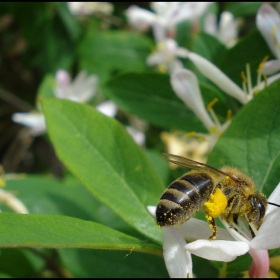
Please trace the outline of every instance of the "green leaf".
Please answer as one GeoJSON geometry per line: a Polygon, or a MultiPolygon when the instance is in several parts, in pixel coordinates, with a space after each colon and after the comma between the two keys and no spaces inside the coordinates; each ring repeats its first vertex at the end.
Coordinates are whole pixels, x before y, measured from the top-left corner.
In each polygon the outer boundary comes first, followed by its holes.
{"type": "Polygon", "coordinates": [[[219,140],[216,145],[213,151],[210,155],[208,163],[214,166],[219,167],[226,165],[234,166],[247,173],[254,179],[259,190],[269,196],[279,182],[280,156],[280,101],[280,82],[277,81],[262,91],[237,114],[229,127],[219,140]]]}
{"type": "Polygon", "coordinates": [[[258,10],[262,4],[262,2],[226,2],[224,9],[224,10],[229,11],[236,17],[242,17],[251,15],[256,14],[258,10]]]}
{"type": "Polygon", "coordinates": [[[194,38],[192,44],[192,51],[202,56],[216,65],[218,65],[222,56],[223,56],[226,51],[226,47],[216,38],[211,35],[208,34],[201,31],[194,38]]]}
{"type": "Polygon", "coordinates": [[[161,126],[165,128],[175,128],[187,131],[206,131],[202,124],[190,109],[176,96],[171,87],[170,82],[170,76],[156,73],[125,73],[110,80],[106,85],[108,89],[108,95],[119,107],[128,112],[134,114],[143,119],[148,121],[153,124],[161,126]]]}
{"type": "Polygon", "coordinates": [[[78,248],[118,250],[126,250],[130,251],[132,248],[136,251],[161,255],[161,249],[159,246],[143,241],[96,223],[65,216],[53,215],[0,213],[0,221],[1,225],[0,232],[0,247],[5,248],[11,247],[48,248],[78,248]]]}
{"type": "Polygon", "coordinates": [[[247,77],[246,68],[246,63],[249,63],[251,71],[252,82],[253,86],[256,85],[257,79],[257,70],[259,65],[266,56],[272,58],[274,57],[261,35],[257,30],[239,41],[234,47],[226,52],[221,61],[220,68],[223,72],[227,75],[236,83],[240,86],[242,86],[241,72],[244,71],[247,77]]]}
{"type": "Polygon", "coordinates": [[[155,205],[164,189],[162,182],[149,161],[125,130],[118,122],[103,115],[94,109],[86,105],[74,103],[66,100],[50,99],[43,100],[43,107],[51,140],[59,157],[69,169],[84,185],[96,198],[106,205],[130,225],[146,236],[158,242],[161,240],[160,233],[160,229],[156,227],[154,218],[148,212],[146,208],[149,205],[155,205]]]}
{"type": "MultiPolygon", "coordinates": [[[[136,232],[108,208],[93,197],[86,188],[84,188],[78,180],[72,176],[67,176],[66,180],[60,181],[43,176],[33,176],[29,175],[23,179],[17,179],[7,180],[6,190],[17,194],[17,196],[25,205],[30,213],[35,214],[55,214],[64,215],[86,220],[90,220],[102,224],[130,235],[136,236],[136,232]]],[[[8,207],[6,210],[1,203],[1,211],[11,211],[8,207]]]]}
{"type": "Polygon", "coordinates": [[[55,81],[56,83],[54,76],[51,74],[49,74],[45,76],[39,87],[38,92],[36,97],[38,101],[40,101],[45,98],[47,97],[47,98],[51,97],[55,97],[54,91],[55,81]]]}
{"type": "Polygon", "coordinates": [[[77,249],[59,249],[58,251],[64,265],[67,269],[74,277],[91,278],[101,277],[102,278],[148,278],[146,277],[153,278],[157,277],[164,278],[168,277],[163,258],[155,255],[150,255],[136,252],[132,249],[130,252],[116,251],[93,250],[77,249]]]}
{"type": "Polygon", "coordinates": [[[102,81],[103,81],[112,75],[124,70],[135,69],[142,70],[147,69],[146,62],[146,58],[151,50],[152,42],[145,37],[141,35],[124,31],[115,31],[103,33],[93,32],[90,30],[82,41],[79,47],[78,52],[80,60],[80,69],[86,70],[92,73],[99,75],[102,81]]]}

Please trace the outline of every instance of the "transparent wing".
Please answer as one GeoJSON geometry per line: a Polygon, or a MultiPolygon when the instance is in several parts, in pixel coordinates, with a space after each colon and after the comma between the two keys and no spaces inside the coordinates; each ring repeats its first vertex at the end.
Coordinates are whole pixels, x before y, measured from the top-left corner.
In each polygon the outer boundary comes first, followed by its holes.
{"type": "Polygon", "coordinates": [[[168,161],[183,167],[200,171],[207,170],[211,171],[212,172],[224,175],[229,177],[232,178],[232,176],[231,175],[224,172],[209,165],[194,161],[194,160],[189,159],[179,156],[171,154],[168,154],[164,153],[164,159],[168,161]]]}

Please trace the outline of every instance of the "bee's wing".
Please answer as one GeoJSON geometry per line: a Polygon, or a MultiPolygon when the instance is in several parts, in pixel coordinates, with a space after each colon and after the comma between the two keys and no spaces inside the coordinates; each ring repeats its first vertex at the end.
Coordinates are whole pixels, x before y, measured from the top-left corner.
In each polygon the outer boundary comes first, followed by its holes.
{"type": "Polygon", "coordinates": [[[179,156],[171,154],[168,154],[164,153],[165,158],[164,159],[168,161],[183,167],[196,170],[201,171],[206,169],[212,172],[220,174],[227,176],[229,174],[224,173],[224,172],[209,165],[194,161],[194,160],[189,159],[179,156]]]}

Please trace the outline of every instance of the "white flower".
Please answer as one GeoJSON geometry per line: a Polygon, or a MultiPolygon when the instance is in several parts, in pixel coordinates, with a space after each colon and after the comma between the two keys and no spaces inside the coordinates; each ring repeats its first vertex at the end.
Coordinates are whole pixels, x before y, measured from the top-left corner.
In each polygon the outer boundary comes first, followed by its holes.
{"type": "Polygon", "coordinates": [[[94,75],[87,76],[86,71],[81,71],[71,83],[70,81],[70,77],[67,71],[63,70],[58,70],[56,73],[56,86],[54,89],[55,94],[57,98],[66,99],[81,103],[85,103],[89,101],[95,94],[97,89],[98,78],[94,75]]]}
{"type": "Polygon", "coordinates": [[[168,32],[173,32],[175,25],[184,20],[188,20],[192,21],[199,18],[207,8],[211,2],[153,2],[151,6],[155,13],[142,8],[136,6],[132,6],[127,9],[125,13],[127,17],[130,24],[134,27],[141,30],[145,29],[147,26],[151,26],[153,29],[155,38],[157,43],[162,42],[167,36],[168,32]]]}
{"type": "Polygon", "coordinates": [[[150,66],[158,66],[159,70],[162,70],[162,72],[166,72],[167,69],[169,73],[172,73],[175,69],[182,68],[183,68],[183,64],[182,63],[177,57],[181,57],[186,58],[188,54],[187,50],[178,46],[176,41],[170,38],[168,38],[163,41],[157,45],[157,50],[147,57],[147,64],[150,66]]]}
{"type": "Polygon", "coordinates": [[[260,8],[257,14],[256,20],[256,24],[259,30],[263,36],[271,50],[277,59],[268,61],[264,65],[262,73],[268,75],[274,74],[280,70],[280,28],[279,30],[280,24],[280,17],[278,12],[272,7],[268,4],[263,4],[260,8]]]}
{"type": "MultiPolygon", "coordinates": [[[[96,94],[98,78],[94,75],[87,76],[85,71],[80,72],[75,79],[71,82],[69,74],[64,70],[58,70],[56,73],[56,84],[54,89],[54,93],[57,98],[70,100],[81,103],[87,102],[96,94]]],[[[46,130],[46,126],[44,114],[40,112],[29,112],[27,113],[17,113],[13,114],[12,119],[14,122],[19,123],[26,126],[30,128],[29,133],[33,136],[37,136],[42,135],[46,130]]],[[[104,106],[99,105],[101,111],[105,111],[105,105],[107,105],[107,113],[109,114],[108,110],[108,106],[110,106],[110,114],[115,115],[117,109],[115,105],[109,104],[107,103],[102,105],[104,106]]]]}
{"type": "Polygon", "coordinates": [[[67,2],[68,8],[72,14],[79,16],[80,15],[90,15],[94,13],[99,12],[109,15],[112,14],[113,10],[113,5],[107,2],[67,2]]]}
{"type": "MultiPolygon", "coordinates": [[[[280,212],[280,208],[273,205],[268,205],[264,221],[253,239],[249,237],[250,232],[243,232],[244,229],[241,222],[241,228],[235,227],[235,230],[223,220],[221,220],[227,230],[219,228],[218,231],[217,240],[209,241],[205,239],[209,236],[209,227],[207,223],[196,219],[191,219],[178,227],[162,227],[163,231],[163,239],[164,257],[168,271],[175,271],[170,277],[179,277],[184,273],[187,267],[191,267],[191,259],[182,256],[182,252],[188,252],[210,260],[224,261],[226,262],[234,260],[238,256],[242,255],[248,252],[251,256],[253,261],[249,271],[250,277],[266,277],[269,269],[269,258],[267,250],[280,247],[280,241],[279,237],[280,231],[280,222],[279,218],[280,212]],[[166,238],[168,230],[177,239],[166,238]],[[185,239],[197,241],[186,244],[185,239]],[[174,270],[175,265],[181,269],[174,270]],[[175,246],[175,252],[171,248],[175,246]],[[236,230],[240,230],[241,234],[236,230]],[[173,252],[172,256],[170,252],[173,252]]],[[[280,182],[268,199],[269,202],[275,203],[280,201],[280,182]]],[[[149,212],[155,216],[156,207],[150,206],[148,208],[149,212]]]]}
{"type": "Polygon", "coordinates": [[[34,136],[38,136],[43,134],[46,130],[45,118],[43,114],[38,112],[30,112],[28,113],[14,113],[12,116],[12,120],[17,123],[21,124],[30,128],[30,135],[34,136]]]}
{"type": "Polygon", "coordinates": [[[205,32],[206,32],[216,37],[224,44],[228,47],[232,47],[236,42],[238,37],[238,27],[240,23],[240,21],[234,18],[233,14],[227,11],[223,11],[220,16],[220,21],[218,25],[216,14],[208,13],[205,19],[205,28],[204,26],[205,32]]]}

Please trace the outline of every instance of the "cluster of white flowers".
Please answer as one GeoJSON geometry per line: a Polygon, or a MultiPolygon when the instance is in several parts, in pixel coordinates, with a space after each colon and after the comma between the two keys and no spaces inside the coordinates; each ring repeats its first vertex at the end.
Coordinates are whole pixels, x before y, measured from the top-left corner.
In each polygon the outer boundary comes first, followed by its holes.
{"type": "MultiPolygon", "coordinates": [[[[259,278],[267,276],[269,268],[269,258],[267,250],[280,247],[280,241],[279,237],[280,231],[280,223],[279,218],[280,212],[280,208],[273,205],[268,205],[264,221],[254,238],[250,238],[251,234],[247,231],[245,227],[239,232],[221,219],[221,220],[226,229],[218,228],[217,240],[208,241],[207,239],[209,236],[209,227],[208,223],[194,218],[179,226],[162,227],[163,243],[163,250],[165,263],[170,276],[178,278],[192,277],[192,263],[191,254],[210,260],[229,262],[233,260],[238,256],[249,253],[253,260],[249,273],[250,277],[259,278]],[[186,240],[196,240],[187,244],[186,240]]],[[[280,182],[268,199],[269,202],[280,202],[280,182]]],[[[148,206],[149,211],[154,217],[156,208],[152,206],[148,206]]]]}
{"type": "MultiPolygon", "coordinates": [[[[246,104],[253,98],[255,93],[280,78],[280,73],[275,74],[280,70],[280,15],[270,4],[263,4],[257,13],[256,24],[276,59],[267,61],[263,60],[258,70],[257,85],[253,86],[249,65],[246,65],[246,76],[243,72],[243,88],[241,88],[212,63],[203,57],[178,45],[175,39],[176,26],[179,22],[187,20],[197,24],[199,19],[211,3],[182,2],[168,3],[156,2],[151,5],[153,12],[133,6],[126,11],[126,15],[132,27],[143,32],[151,26],[157,46],[155,51],[147,57],[148,66],[157,66],[160,71],[170,73],[172,87],[177,96],[194,112],[209,132],[208,138],[202,135],[209,140],[211,150],[218,138],[230,124],[229,118],[224,124],[220,123],[211,106],[205,107],[201,94],[197,77],[193,72],[184,68],[181,59],[189,59],[201,73],[224,92],[236,99],[242,104],[246,104]],[[260,81],[263,74],[265,81],[260,81]],[[266,75],[274,75],[267,78],[266,75]]],[[[226,229],[219,229],[218,239],[210,242],[206,240],[208,227],[207,223],[196,219],[191,219],[179,228],[175,226],[169,227],[162,227],[164,259],[169,273],[171,277],[192,277],[192,266],[191,253],[210,260],[215,260],[228,262],[248,252],[254,258],[249,273],[251,277],[266,277],[269,269],[269,259],[267,250],[280,247],[279,235],[280,223],[277,217],[280,213],[280,209],[269,204],[264,222],[254,238],[249,238],[250,233],[242,231],[238,232],[222,220],[226,229]],[[186,239],[197,240],[187,244],[186,239]]],[[[237,41],[238,29],[242,20],[236,19],[231,13],[226,11],[221,14],[219,24],[216,16],[210,13],[206,14],[204,31],[216,37],[227,47],[232,47],[237,41]]],[[[278,202],[280,201],[280,183],[268,200],[278,202]]],[[[149,206],[149,211],[155,216],[155,207],[149,206]]]]}

